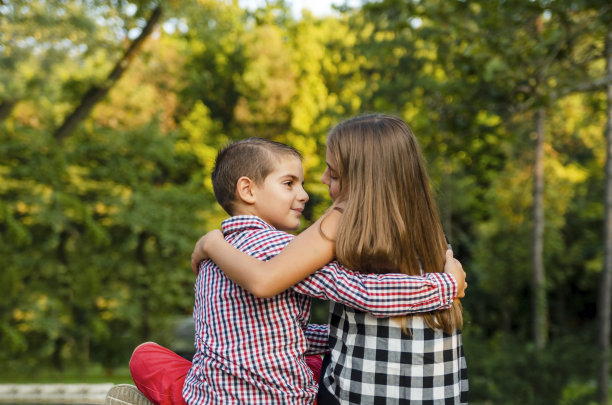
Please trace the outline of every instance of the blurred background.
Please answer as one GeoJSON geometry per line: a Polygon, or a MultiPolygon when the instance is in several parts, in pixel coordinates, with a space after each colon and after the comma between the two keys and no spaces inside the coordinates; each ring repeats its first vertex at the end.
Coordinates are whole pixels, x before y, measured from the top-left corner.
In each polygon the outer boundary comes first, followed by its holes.
{"type": "MultiPolygon", "coordinates": [[[[445,230],[468,275],[464,335],[472,404],[574,404],[605,403],[609,385],[610,260],[605,272],[605,225],[606,151],[612,141],[612,6],[608,0],[402,0],[313,2],[202,0],[163,1],[149,0],[1,1],[0,6],[0,359],[0,382],[130,381],[127,363],[134,346],[151,339],[189,355],[194,340],[189,325],[193,302],[192,247],[200,235],[219,226],[226,215],[215,202],[210,177],[217,149],[229,141],[257,135],[290,144],[303,153],[309,199],[304,226],[316,219],[331,202],[321,182],[327,131],[342,119],[371,111],[398,114],[412,126],[426,156],[445,230]]],[[[326,323],[327,305],[318,301],[312,320],[326,323]]]]}

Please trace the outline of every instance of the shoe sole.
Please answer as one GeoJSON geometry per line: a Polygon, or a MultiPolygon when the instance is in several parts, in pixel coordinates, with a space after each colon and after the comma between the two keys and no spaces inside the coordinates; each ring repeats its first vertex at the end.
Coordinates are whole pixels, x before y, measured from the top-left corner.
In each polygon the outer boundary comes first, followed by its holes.
{"type": "Polygon", "coordinates": [[[127,384],[120,384],[111,388],[108,392],[105,399],[105,405],[153,405],[135,386],[127,384]]]}

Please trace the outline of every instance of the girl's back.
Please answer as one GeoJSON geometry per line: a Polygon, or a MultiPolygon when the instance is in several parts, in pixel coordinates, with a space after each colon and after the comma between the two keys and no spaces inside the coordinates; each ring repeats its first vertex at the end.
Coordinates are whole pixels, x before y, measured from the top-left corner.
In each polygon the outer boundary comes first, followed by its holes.
{"type": "Polygon", "coordinates": [[[405,333],[398,321],[391,318],[377,318],[368,313],[354,310],[338,303],[330,303],[329,343],[331,350],[331,362],[327,365],[322,383],[324,387],[344,404],[409,404],[413,403],[452,404],[467,403],[468,382],[466,365],[461,338],[461,332],[457,330],[450,334],[427,326],[422,317],[414,316],[407,319],[406,324],[410,333],[405,333]]]}
{"type": "MultiPolygon", "coordinates": [[[[348,267],[364,273],[400,272],[412,275],[421,275],[423,271],[442,271],[446,244],[424,162],[417,140],[406,123],[397,117],[378,114],[353,118],[338,124],[328,136],[328,166],[337,180],[336,201],[344,202],[345,208],[338,228],[336,251],[338,260],[348,267]]],[[[332,302],[329,335],[332,359],[325,369],[322,388],[333,394],[344,404],[452,404],[467,403],[467,373],[461,338],[462,315],[460,303],[456,301],[450,309],[396,319],[380,318],[332,302]]]]}

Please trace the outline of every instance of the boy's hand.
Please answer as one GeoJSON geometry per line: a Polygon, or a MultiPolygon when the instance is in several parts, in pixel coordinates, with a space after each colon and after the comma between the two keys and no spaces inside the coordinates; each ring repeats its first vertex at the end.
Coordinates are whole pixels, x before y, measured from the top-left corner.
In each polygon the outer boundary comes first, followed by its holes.
{"type": "Polygon", "coordinates": [[[446,261],[444,267],[444,272],[452,275],[456,280],[458,285],[457,298],[461,298],[465,297],[465,290],[467,289],[466,274],[462,267],[461,263],[453,257],[453,253],[450,249],[446,251],[446,261]]]}
{"type": "Polygon", "coordinates": [[[200,238],[194,246],[194,250],[191,256],[191,263],[192,271],[197,275],[199,271],[199,266],[200,262],[209,258],[207,251],[207,242],[209,243],[212,238],[221,238],[224,242],[224,238],[222,233],[218,228],[209,232],[200,238]]]}

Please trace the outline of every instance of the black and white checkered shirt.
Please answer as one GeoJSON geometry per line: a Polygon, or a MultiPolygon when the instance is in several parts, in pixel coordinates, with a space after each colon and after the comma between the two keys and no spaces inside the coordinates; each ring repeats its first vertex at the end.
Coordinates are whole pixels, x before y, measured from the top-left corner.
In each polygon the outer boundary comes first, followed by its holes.
{"type": "Polygon", "coordinates": [[[466,363],[463,350],[461,332],[457,331],[451,335],[427,327],[422,318],[417,316],[407,318],[407,325],[412,334],[404,333],[396,320],[388,318],[377,318],[367,313],[358,311],[337,303],[330,303],[329,342],[331,349],[331,361],[324,371],[322,382],[325,388],[337,398],[341,404],[467,404],[468,383],[466,363]]]}

